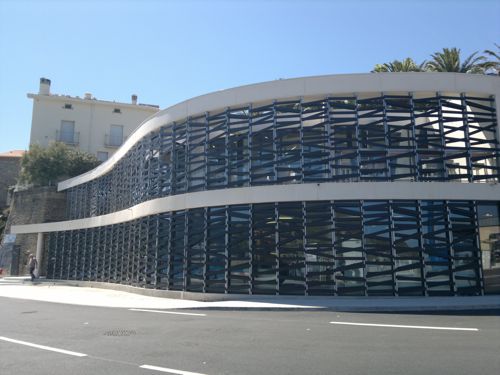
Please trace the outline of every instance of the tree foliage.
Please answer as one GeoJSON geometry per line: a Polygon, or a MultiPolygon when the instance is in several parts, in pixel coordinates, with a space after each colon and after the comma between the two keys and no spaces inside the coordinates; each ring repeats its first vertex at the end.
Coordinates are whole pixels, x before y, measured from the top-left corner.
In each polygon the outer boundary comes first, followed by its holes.
{"type": "Polygon", "coordinates": [[[423,71],[424,66],[425,62],[419,65],[411,58],[407,58],[402,61],[394,60],[393,62],[381,64],[377,64],[372,72],[418,72],[423,71]]]}
{"type": "Polygon", "coordinates": [[[478,57],[478,52],[475,52],[463,60],[463,63],[461,60],[460,49],[454,48],[449,49],[444,47],[441,52],[437,52],[431,55],[432,59],[426,65],[427,70],[431,71],[440,72],[474,73],[478,73],[481,74],[485,72],[485,63],[487,62],[485,57],[480,55],[478,57]]]}
{"type": "Polygon", "coordinates": [[[43,186],[52,185],[64,179],[76,176],[96,167],[100,163],[95,156],[69,147],[62,143],[57,142],[51,144],[48,148],[43,148],[38,145],[31,145],[30,150],[24,154],[21,163],[21,167],[20,182],[25,183],[32,184],[36,186],[43,186]]]}
{"type": "Polygon", "coordinates": [[[496,52],[492,50],[485,50],[484,53],[492,59],[488,61],[489,65],[486,69],[488,73],[489,72],[490,72],[494,74],[500,75],[500,47],[499,45],[495,43],[495,46],[497,50],[496,52]]]}
{"type": "Polygon", "coordinates": [[[7,209],[2,212],[0,212],[0,240],[2,236],[6,225],[9,211],[9,209],[7,209]]]}
{"type": "MultiPolygon", "coordinates": [[[[418,64],[409,57],[402,61],[396,60],[392,62],[381,64],[377,64],[371,72],[418,72],[422,71],[437,72],[476,73],[474,74],[488,74],[490,73],[499,74],[499,57],[498,53],[490,50],[484,50],[485,55],[478,55],[478,51],[463,59],[461,55],[461,50],[456,48],[445,48],[430,55],[431,59],[418,64]]],[[[500,47],[495,44],[497,49],[500,47]]]]}

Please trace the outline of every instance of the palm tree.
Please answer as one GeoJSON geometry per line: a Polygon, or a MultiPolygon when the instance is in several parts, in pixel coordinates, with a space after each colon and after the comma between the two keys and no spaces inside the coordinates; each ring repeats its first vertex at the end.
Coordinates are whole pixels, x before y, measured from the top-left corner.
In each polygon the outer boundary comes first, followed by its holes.
{"type": "Polygon", "coordinates": [[[425,64],[425,60],[421,65],[417,65],[414,60],[410,58],[406,58],[404,61],[394,60],[393,62],[381,64],[377,64],[371,72],[418,72],[423,71],[425,64]]]}
{"type": "Polygon", "coordinates": [[[473,53],[462,62],[460,58],[460,49],[454,48],[449,49],[444,47],[442,52],[437,52],[431,55],[432,60],[427,63],[425,67],[427,71],[442,72],[473,73],[484,73],[490,66],[483,55],[476,56],[478,52],[473,53]]]}
{"type": "Polygon", "coordinates": [[[485,71],[488,70],[493,73],[500,75],[500,54],[499,56],[500,51],[500,47],[499,45],[495,43],[496,49],[497,47],[497,52],[490,50],[485,50],[484,53],[488,55],[488,56],[492,58],[492,60],[486,62],[485,64],[489,64],[485,69],[485,71]]]}

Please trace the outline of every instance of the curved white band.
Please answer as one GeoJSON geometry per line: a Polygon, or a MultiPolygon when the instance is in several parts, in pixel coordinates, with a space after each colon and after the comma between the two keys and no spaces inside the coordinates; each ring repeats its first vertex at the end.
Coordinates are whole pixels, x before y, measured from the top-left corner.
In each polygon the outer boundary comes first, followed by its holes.
{"type": "Polygon", "coordinates": [[[247,204],[282,202],[334,200],[483,200],[489,200],[496,201],[500,200],[500,184],[445,182],[408,182],[398,181],[395,182],[320,183],[276,185],[214,190],[182,194],[155,199],[138,204],[130,208],[105,215],[81,219],[58,222],[12,226],[11,233],[31,233],[50,232],[91,228],[121,223],[151,215],[167,212],[206,207],[247,204]]]}

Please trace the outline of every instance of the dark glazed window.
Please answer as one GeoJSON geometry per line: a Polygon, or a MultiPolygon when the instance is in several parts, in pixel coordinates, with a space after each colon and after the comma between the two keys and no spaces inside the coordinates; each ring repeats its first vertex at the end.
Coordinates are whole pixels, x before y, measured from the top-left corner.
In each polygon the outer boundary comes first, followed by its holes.
{"type": "Polygon", "coordinates": [[[274,204],[254,204],[252,207],[252,238],[253,260],[253,293],[260,294],[276,294],[278,290],[277,282],[278,260],[276,249],[276,212],[274,204]]]}
{"type": "Polygon", "coordinates": [[[279,254],[279,294],[285,294],[304,295],[306,287],[305,282],[305,267],[304,244],[304,230],[302,202],[278,203],[278,237],[277,250],[279,254]]]}
{"type": "Polygon", "coordinates": [[[274,183],[276,178],[275,163],[275,159],[274,124],[274,110],[272,106],[252,108],[251,117],[251,169],[250,173],[251,185],[261,185],[274,183]]]}
{"type": "Polygon", "coordinates": [[[252,253],[250,245],[250,205],[228,206],[229,233],[228,238],[228,245],[230,250],[229,267],[229,293],[240,293],[247,294],[251,291],[252,277],[252,253]]]}
{"type": "Polygon", "coordinates": [[[336,264],[337,265],[334,276],[336,283],[338,295],[366,295],[366,281],[365,270],[366,260],[362,241],[363,235],[361,206],[359,201],[347,201],[345,202],[334,202],[334,244],[336,264]]]}
{"type": "Polygon", "coordinates": [[[205,163],[206,143],[206,130],[205,117],[192,118],[188,121],[188,143],[187,162],[189,191],[195,191],[206,190],[206,184],[207,172],[205,163]]]}
{"type": "Polygon", "coordinates": [[[421,209],[422,221],[424,268],[427,290],[429,295],[451,295],[453,292],[453,287],[451,271],[450,245],[448,236],[447,217],[447,209],[444,201],[422,201],[421,209]]]}
{"type": "Polygon", "coordinates": [[[366,273],[367,291],[369,295],[394,295],[394,281],[393,256],[391,242],[391,231],[389,205],[387,201],[364,201],[363,206],[363,210],[364,250],[366,254],[366,273]]]}
{"type": "Polygon", "coordinates": [[[451,238],[450,242],[451,246],[451,257],[453,268],[453,276],[457,294],[475,294],[480,293],[479,254],[477,233],[474,202],[466,201],[454,201],[448,203],[449,215],[451,238]]]}
{"type": "Polygon", "coordinates": [[[207,234],[206,257],[206,291],[211,292],[220,293],[225,291],[226,287],[228,264],[226,234],[226,216],[225,207],[212,207],[208,208],[207,219],[207,234]]]}
{"type": "Polygon", "coordinates": [[[317,295],[395,295],[402,296],[443,295],[475,295],[500,292],[497,281],[500,268],[497,247],[500,230],[498,215],[498,202],[385,200],[381,201],[318,201],[269,203],[201,208],[149,216],[124,223],[94,228],[53,233],[48,236],[48,275],[53,278],[113,282],[147,288],[223,293],[317,295]]]}
{"type": "Polygon", "coordinates": [[[499,202],[482,202],[477,205],[478,212],[479,234],[480,239],[481,259],[483,271],[484,283],[484,289],[485,293],[500,293],[500,227],[499,202]]]}
{"type": "Polygon", "coordinates": [[[392,215],[392,222],[394,239],[392,244],[394,257],[394,274],[396,285],[395,285],[398,295],[422,295],[425,293],[423,275],[423,263],[419,214],[417,201],[395,201],[391,203],[392,215]]]}
{"type": "Polygon", "coordinates": [[[161,289],[168,289],[168,281],[170,258],[170,247],[171,219],[171,213],[164,213],[159,215],[158,231],[157,244],[157,262],[156,284],[156,288],[161,289]]]}
{"type": "Polygon", "coordinates": [[[325,182],[329,180],[330,174],[329,165],[330,149],[330,145],[327,107],[323,101],[304,103],[302,105],[302,132],[301,130],[303,159],[302,164],[303,182],[325,182]]]}
{"type": "Polygon", "coordinates": [[[307,291],[309,295],[334,295],[336,287],[334,276],[336,271],[333,242],[333,230],[332,209],[331,202],[327,201],[305,202],[305,241],[304,248],[307,291]]]}
{"type": "Polygon", "coordinates": [[[179,211],[172,213],[170,241],[170,258],[169,281],[169,288],[173,290],[184,290],[185,270],[185,266],[187,261],[185,251],[186,246],[185,241],[185,223],[186,225],[185,211],[179,211]]]}
{"type": "Polygon", "coordinates": [[[188,230],[186,254],[187,260],[186,266],[187,270],[187,274],[186,287],[188,291],[203,292],[204,290],[205,264],[205,256],[206,252],[205,245],[205,209],[201,208],[188,211],[188,230]]]}
{"type": "Polygon", "coordinates": [[[175,123],[172,127],[173,157],[172,161],[173,169],[171,186],[172,194],[178,194],[185,193],[187,189],[186,162],[187,158],[186,141],[186,127],[187,123],[181,123],[179,124],[175,123]]]}

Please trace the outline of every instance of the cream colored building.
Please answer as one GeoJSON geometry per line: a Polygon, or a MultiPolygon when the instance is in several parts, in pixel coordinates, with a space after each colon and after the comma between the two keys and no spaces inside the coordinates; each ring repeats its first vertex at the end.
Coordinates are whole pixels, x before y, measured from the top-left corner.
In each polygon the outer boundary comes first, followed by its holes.
{"type": "Polygon", "coordinates": [[[38,144],[46,148],[52,141],[59,141],[95,155],[102,161],[107,160],[123,143],[126,138],[147,118],[154,114],[160,109],[157,105],[137,104],[137,96],[132,94],[131,103],[123,103],[111,101],[98,100],[89,93],[85,93],[83,98],[66,95],[51,94],[50,89],[51,80],[42,77],[38,94],[27,93],[28,98],[33,99],[33,109],[30,144],[38,144]]]}

